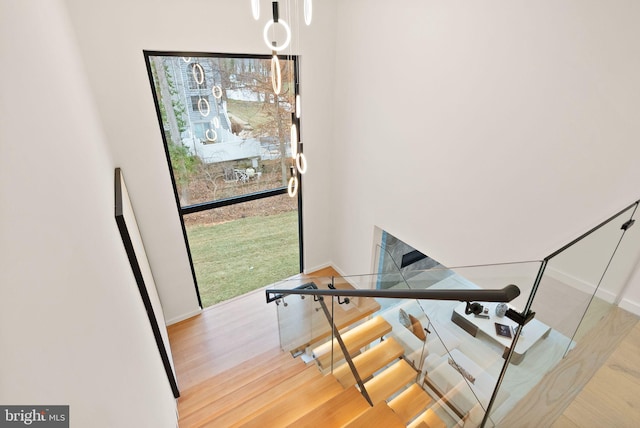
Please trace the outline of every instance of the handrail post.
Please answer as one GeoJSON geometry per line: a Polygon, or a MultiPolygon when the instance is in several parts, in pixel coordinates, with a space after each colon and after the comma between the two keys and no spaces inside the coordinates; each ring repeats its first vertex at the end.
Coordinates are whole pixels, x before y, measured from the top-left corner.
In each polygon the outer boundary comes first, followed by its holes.
{"type": "MultiPolygon", "coordinates": [[[[334,322],[333,317],[329,311],[323,297],[318,298],[327,319],[331,325],[333,333],[345,357],[346,361],[350,368],[360,388],[362,394],[369,404],[373,407],[373,403],[365,387],[363,382],[358,373],[347,349],[337,327],[334,322]]],[[[333,364],[333,343],[331,347],[332,357],[332,366],[333,364]]]]}

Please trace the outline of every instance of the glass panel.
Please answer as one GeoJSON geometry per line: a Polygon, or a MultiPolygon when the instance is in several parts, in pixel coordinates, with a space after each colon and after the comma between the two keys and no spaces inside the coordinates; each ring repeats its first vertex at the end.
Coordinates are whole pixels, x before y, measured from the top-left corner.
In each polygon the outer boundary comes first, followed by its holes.
{"type": "MultiPolygon", "coordinates": [[[[307,297],[303,299],[296,295],[284,295],[278,303],[278,319],[282,349],[295,355],[307,354],[304,358],[310,360],[315,359],[322,371],[330,371],[336,361],[343,361],[344,359],[337,342],[332,350],[330,342],[333,338],[333,329],[318,299],[307,297]]],[[[374,313],[380,309],[380,305],[374,299],[357,297],[343,299],[324,297],[326,306],[330,312],[330,317],[339,330],[348,327],[352,327],[369,319],[374,313]]],[[[278,282],[269,289],[291,289],[311,284],[317,288],[328,289],[330,285],[339,288],[353,288],[350,284],[337,278],[323,277],[301,277],[278,282]]]]}
{"type": "Polygon", "coordinates": [[[566,352],[573,348],[579,337],[574,337],[580,324],[584,321],[581,335],[587,332],[602,315],[608,311],[616,300],[621,286],[619,282],[613,283],[614,276],[610,281],[602,281],[609,276],[608,268],[621,241],[624,232],[621,228],[622,224],[631,218],[635,206],[620,214],[609,222],[582,239],[549,258],[531,309],[536,312],[538,318],[543,319],[566,338],[566,352]],[[590,305],[597,316],[585,320],[584,315],[590,305]]]}
{"type": "MultiPolygon", "coordinates": [[[[530,341],[532,336],[530,332],[532,323],[547,326],[548,330],[530,350],[521,359],[517,352],[506,370],[500,389],[518,398],[512,405],[504,406],[494,405],[491,414],[492,421],[500,422],[520,399],[541,381],[544,375],[552,370],[568,352],[578,346],[582,338],[612,307],[621,289],[621,282],[626,281],[626,275],[609,269],[618,264],[619,248],[623,234],[621,226],[632,216],[635,206],[614,217],[607,223],[549,257],[533,299],[531,309],[536,314],[534,319],[525,326],[516,346],[516,352],[522,341],[530,341]]],[[[533,290],[522,290],[526,295],[533,290]]],[[[623,255],[622,260],[631,258],[623,255]]]]}
{"type": "MultiPolygon", "coordinates": [[[[477,302],[489,308],[488,318],[477,318],[464,312],[465,304],[455,301],[372,298],[357,297],[340,303],[334,298],[332,316],[340,328],[341,337],[346,342],[358,374],[373,402],[384,399],[391,405],[401,406],[408,395],[416,394],[425,404],[407,419],[407,423],[421,418],[437,420],[447,426],[455,426],[463,421],[478,425],[482,420],[505,362],[503,358],[506,349],[512,345],[513,332],[510,328],[515,323],[503,316],[496,315],[495,303],[477,302]],[[505,325],[511,338],[498,336],[495,331],[495,321],[505,325]],[[379,386],[386,377],[392,384],[388,390],[379,386]],[[353,345],[349,345],[354,337],[359,338],[353,345]]],[[[333,286],[339,289],[385,288],[390,289],[422,288],[437,289],[499,289],[514,283],[530,290],[540,266],[540,262],[529,263],[453,268],[445,268],[440,265],[428,270],[414,271],[409,281],[405,281],[400,271],[379,274],[347,276],[333,278],[333,286]]],[[[344,386],[356,385],[356,380],[338,345],[334,345],[333,358],[321,350],[331,350],[330,343],[322,344],[314,339],[320,335],[327,341],[331,339],[330,326],[321,328],[317,309],[307,305],[304,310],[307,315],[296,319],[296,326],[280,325],[283,336],[293,329],[303,332],[304,339],[295,343],[299,352],[304,352],[309,361],[314,359],[321,369],[332,372],[344,386]]],[[[516,394],[500,392],[496,401],[499,406],[510,405],[520,397],[516,394]]],[[[281,314],[292,306],[290,302],[287,308],[279,307],[279,320],[284,324],[291,323],[292,317],[285,319],[281,314]]],[[[533,348],[543,338],[533,339],[539,332],[533,330],[528,335],[533,343],[528,346],[533,348]]],[[[287,296],[286,301],[297,300],[299,296],[287,296]]],[[[286,288],[291,284],[279,283],[277,288],[286,288]]],[[[509,304],[515,307],[520,302],[514,301],[509,304]]],[[[515,349],[524,354],[528,350],[515,349]]],[[[288,339],[282,342],[294,342],[288,339]]]]}
{"type": "MultiPolygon", "coordinates": [[[[505,357],[513,342],[516,323],[497,310],[498,302],[477,302],[485,308],[478,316],[465,313],[466,303],[457,301],[420,300],[418,304],[426,317],[427,327],[431,332],[428,338],[421,369],[427,389],[441,398],[441,407],[452,418],[456,415],[463,418],[472,426],[478,426],[482,421],[505,363],[505,357]],[[496,329],[496,323],[501,325],[503,337],[496,329]],[[456,364],[459,369],[458,377],[454,376],[456,364]]],[[[507,306],[522,312],[542,262],[533,262],[447,268],[436,262],[431,269],[406,271],[401,274],[409,278],[390,287],[391,281],[386,281],[385,288],[438,289],[500,289],[509,284],[516,284],[520,289],[522,294],[507,306]]],[[[544,339],[549,327],[537,322],[532,322],[524,328],[526,341],[521,338],[516,347],[516,356],[522,361],[525,355],[535,348],[540,348],[539,352],[544,352],[546,344],[544,339]]],[[[513,407],[528,390],[519,386],[511,385],[500,390],[493,407],[503,413],[513,407]]],[[[492,426],[496,420],[491,418],[484,426],[492,426]]],[[[383,258],[393,258],[387,252],[383,258]]]]}
{"type": "MultiPolygon", "coordinates": [[[[449,332],[456,334],[457,341],[449,339],[455,361],[463,367],[470,366],[475,378],[474,382],[469,382],[469,387],[480,404],[469,410],[469,420],[473,422],[470,426],[479,426],[483,419],[505,364],[505,359],[513,345],[517,326],[516,322],[505,316],[506,309],[510,308],[518,312],[522,312],[542,262],[527,262],[482,266],[439,268],[432,272],[424,272],[432,275],[442,275],[445,279],[428,287],[432,289],[500,289],[510,284],[516,284],[521,290],[520,296],[504,305],[499,302],[474,302],[481,305],[483,309],[467,315],[465,302],[446,302],[424,301],[422,305],[433,321],[437,320],[447,328],[449,332]],[[450,271],[450,275],[443,275],[443,269],[450,271]]],[[[544,353],[548,344],[545,339],[550,328],[534,319],[524,329],[524,335],[516,344],[513,359],[520,363],[529,359],[529,354],[535,350],[544,353]]],[[[503,383],[492,406],[494,411],[491,415],[501,415],[509,411],[530,389],[530,385],[508,384],[503,383]]],[[[407,282],[413,287],[419,287],[419,276],[407,282]]],[[[493,417],[487,420],[485,426],[493,426],[498,420],[493,417]]]]}
{"type": "MultiPolygon", "coordinates": [[[[625,294],[626,288],[630,282],[631,276],[640,259],[640,223],[637,222],[639,215],[637,206],[632,217],[633,224],[627,229],[621,242],[616,251],[615,257],[611,261],[606,273],[603,278],[596,296],[606,293],[610,296],[617,296],[614,303],[626,309],[629,302],[621,300],[625,294]]],[[[583,328],[581,323],[580,329],[583,328]]]]}
{"type": "Polygon", "coordinates": [[[272,197],[196,213],[183,216],[201,298],[204,307],[223,301],[297,274],[300,270],[299,253],[297,198],[290,198],[286,195],[272,197]]]}
{"type": "MultiPolygon", "coordinates": [[[[311,347],[328,340],[332,334],[330,325],[327,320],[319,301],[311,296],[283,295],[276,302],[277,306],[278,324],[280,335],[280,344],[283,351],[290,352],[296,356],[302,355],[309,362],[312,358],[304,355],[309,353],[311,347]]],[[[328,277],[306,277],[300,276],[275,283],[268,289],[292,289],[306,286],[310,284],[318,288],[326,288],[326,284],[330,284],[332,279],[328,277]]]]}
{"type": "Polygon", "coordinates": [[[278,96],[274,95],[271,78],[271,56],[256,56],[221,54],[202,54],[186,57],[165,53],[149,56],[148,60],[154,95],[181,207],[287,186],[290,159],[287,154],[291,123],[291,114],[294,110],[294,74],[296,57],[284,57],[280,59],[282,89],[278,96]]]}

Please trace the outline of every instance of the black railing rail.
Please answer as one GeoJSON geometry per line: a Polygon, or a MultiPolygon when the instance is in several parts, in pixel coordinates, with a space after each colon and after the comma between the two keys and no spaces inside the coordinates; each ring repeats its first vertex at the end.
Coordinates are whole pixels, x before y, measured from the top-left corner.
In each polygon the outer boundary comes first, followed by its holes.
{"type": "Polygon", "coordinates": [[[414,289],[391,290],[375,289],[319,289],[299,288],[289,289],[266,289],[266,295],[267,303],[273,301],[275,296],[282,297],[288,295],[303,295],[349,297],[361,297],[406,299],[429,300],[452,300],[466,302],[480,301],[481,302],[510,302],[520,295],[520,290],[516,285],[510,284],[501,289],[438,289],[434,290],[428,289],[422,289],[418,290],[414,289]]]}

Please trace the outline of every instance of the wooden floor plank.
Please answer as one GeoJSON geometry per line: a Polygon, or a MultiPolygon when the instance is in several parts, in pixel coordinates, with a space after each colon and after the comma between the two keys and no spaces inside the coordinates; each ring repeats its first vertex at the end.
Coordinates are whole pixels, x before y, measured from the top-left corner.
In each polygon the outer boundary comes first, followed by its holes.
{"type": "Polygon", "coordinates": [[[576,424],[570,419],[567,416],[563,415],[561,417],[556,420],[552,426],[552,428],[585,428],[576,424]]]}
{"type": "Polygon", "coordinates": [[[257,290],[239,299],[222,303],[203,310],[199,315],[168,327],[169,336],[179,388],[184,391],[200,382],[248,360],[256,354],[268,350],[279,348],[279,338],[277,324],[277,317],[275,305],[266,305],[263,290],[257,290]]]}
{"type": "Polygon", "coordinates": [[[346,425],[345,428],[379,427],[392,428],[405,428],[405,424],[398,416],[385,402],[381,402],[366,411],[361,415],[346,425]]]}
{"type": "Polygon", "coordinates": [[[322,375],[318,371],[316,367],[309,366],[301,373],[283,381],[266,384],[258,381],[237,391],[220,402],[215,400],[211,405],[194,412],[184,418],[180,417],[180,428],[207,426],[228,427],[235,425],[238,421],[247,420],[253,415],[263,410],[283,396],[303,385],[322,379],[322,375]]]}
{"type": "Polygon", "coordinates": [[[266,392],[273,385],[294,376],[307,369],[306,365],[297,359],[293,359],[289,353],[281,353],[278,358],[267,359],[266,364],[255,364],[247,363],[204,381],[186,391],[179,399],[180,418],[184,425],[188,423],[194,413],[210,415],[221,414],[262,393],[266,392]]]}
{"type": "Polygon", "coordinates": [[[290,427],[301,428],[336,427],[340,427],[348,423],[356,418],[370,408],[370,407],[360,392],[354,387],[350,387],[330,400],[288,425],[290,427]]]}
{"type": "Polygon", "coordinates": [[[609,357],[615,349],[638,321],[637,317],[619,308],[613,308],[591,331],[586,334],[581,341],[560,363],[544,376],[540,383],[521,400],[516,406],[498,425],[502,427],[511,427],[516,426],[524,428],[529,427],[552,426],[555,420],[560,417],[582,389],[609,357]]]}
{"type": "Polygon", "coordinates": [[[636,427],[640,425],[640,324],[636,323],[632,331],[627,335],[605,363],[595,374],[563,414],[562,416],[578,426],[588,426],[597,420],[602,426],[617,427],[636,427]]]}
{"type": "Polygon", "coordinates": [[[228,386],[239,387],[273,370],[280,369],[290,369],[294,367],[299,367],[301,371],[307,366],[301,360],[293,358],[289,353],[285,353],[278,350],[273,350],[262,353],[242,364],[205,380],[188,389],[182,391],[180,401],[192,400],[194,395],[217,393],[222,393],[219,389],[228,390],[228,386]]]}
{"type": "Polygon", "coordinates": [[[285,426],[295,421],[310,411],[323,404],[344,391],[342,387],[333,376],[327,375],[322,380],[313,382],[313,385],[303,385],[278,399],[270,404],[268,408],[263,409],[248,420],[243,420],[237,421],[237,425],[232,425],[249,428],[278,427],[285,426]]]}

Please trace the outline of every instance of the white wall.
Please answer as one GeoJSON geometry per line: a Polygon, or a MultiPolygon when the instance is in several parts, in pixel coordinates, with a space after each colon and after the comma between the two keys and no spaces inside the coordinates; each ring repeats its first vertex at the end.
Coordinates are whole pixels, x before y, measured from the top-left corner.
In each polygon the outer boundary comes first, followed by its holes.
{"type": "MultiPolygon", "coordinates": [[[[66,0],[80,45],[84,62],[115,161],[125,172],[129,189],[167,320],[173,322],[197,312],[197,303],[162,142],[142,50],[217,52],[269,54],[262,39],[262,29],[271,13],[271,2],[262,1],[262,20],[254,21],[251,14],[251,2],[231,0],[188,0],[184,1],[152,0],[117,0],[106,2],[79,0],[66,0]]],[[[305,177],[306,196],[304,207],[307,249],[305,265],[312,266],[324,264],[328,259],[323,247],[327,241],[327,212],[322,211],[327,205],[326,166],[328,159],[329,130],[331,125],[331,83],[333,67],[333,37],[334,11],[333,0],[314,4],[314,24],[310,27],[301,26],[292,51],[303,55],[301,72],[304,116],[315,117],[314,121],[303,120],[303,140],[309,161],[309,171],[305,177]],[[313,51],[314,55],[304,56],[307,51],[313,51]]],[[[283,6],[282,16],[287,16],[283,6]]]]}
{"type": "Polygon", "coordinates": [[[20,405],[69,404],[72,427],[176,427],[175,404],[146,315],[114,218],[114,166],[79,57],[64,5],[60,1],[2,0],[0,4],[0,61],[2,68],[0,113],[0,291],[0,403],[20,405]]]}
{"type": "Polygon", "coordinates": [[[600,227],[584,238],[565,249],[550,259],[545,269],[545,275],[549,275],[564,283],[591,294],[597,290],[596,296],[610,302],[618,303],[629,278],[637,264],[640,253],[640,228],[632,227],[625,232],[621,227],[636,211],[637,207],[633,205],[618,216],[600,227]]]}
{"type": "MultiPolygon", "coordinates": [[[[382,228],[447,265],[540,259],[639,197],[638,138],[639,61],[636,22],[639,12],[636,3],[584,1],[505,2],[496,0],[476,3],[401,0],[395,3],[353,0],[314,2],[314,24],[301,29],[301,45],[294,49],[302,54],[303,140],[311,169],[305,177],[305,264],[308,271],[330,263],[348,274],[370,272],[374,225],[382,228]]],[[[142,49],[264,53],[260,33],[270,3],[262,1],[263,17],[258,24],[250,18],[250,1],[215,0],[108,2],[66,0],[95,98],[115,162],[123,167],[167,318],[173,322],[198,310],[142,54],[142,49]],[[211,20],[194,31],[194,14],[184,14],[187,9],[211,20]]]]}
{"type": "Polygon", "coordinates": [[[541,259],[640,197],[640,78],[640,3],[624,1],[450,1],[402,0],[397,2],[352,0],[338,4],[335,110],[335,126],[331,166],[334,172],[332,205],[343,208],[333,220],[333,262],[344,271],[354,273],[370,271],[374,225],[382,228],[448,266],[541,259]]]}

